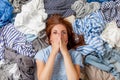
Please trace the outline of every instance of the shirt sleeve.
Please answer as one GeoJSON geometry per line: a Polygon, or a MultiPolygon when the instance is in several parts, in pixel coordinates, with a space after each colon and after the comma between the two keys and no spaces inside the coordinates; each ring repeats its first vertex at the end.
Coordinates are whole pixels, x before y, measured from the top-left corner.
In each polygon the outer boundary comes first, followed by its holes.
{"type": "Polygon", "coordinates": [[[82,56],[80,52],[76,51],[71,51],[71,56],[73,63],[81,66],[82,67],[83,67],[82,58],[82,56]]]}
{"type": "Polygon", "coordinates": [[[39,50],[41,51],[38,51],[34,58],[37,60],[43,61],[45,63],[46,62],[45,58],[44,54],[45,56],[45,52],[43,50],[39,50]]]}

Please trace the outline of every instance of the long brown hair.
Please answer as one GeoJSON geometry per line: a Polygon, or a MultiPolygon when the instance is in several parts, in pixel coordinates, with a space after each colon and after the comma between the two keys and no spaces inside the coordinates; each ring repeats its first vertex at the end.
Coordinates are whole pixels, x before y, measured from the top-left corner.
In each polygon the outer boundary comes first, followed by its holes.
{"type": "Polygon", "coordinates": [[[63,18],[63,17],[58,14],[54,14],[52,15],[47,19],[46,24],[46,32],[48,39],[49,43],[50,45],[50,41],[49,40],[50,40],[50,36],[52,28],[56,25],[59,24],[61,24],[65,26],[67,30],[68,36],[68,42],[67,47],[68,49],[75,48],[77,44],[78,45],[83,45],[84,44],[84,40],[83,37],[79,37],[79,41],[76,42],[75,37],[75,35],[72,28],[72,24],[68,21],[63,18]],[[80,38],[81,38],[81,39],[80,40],[80,38]]]}

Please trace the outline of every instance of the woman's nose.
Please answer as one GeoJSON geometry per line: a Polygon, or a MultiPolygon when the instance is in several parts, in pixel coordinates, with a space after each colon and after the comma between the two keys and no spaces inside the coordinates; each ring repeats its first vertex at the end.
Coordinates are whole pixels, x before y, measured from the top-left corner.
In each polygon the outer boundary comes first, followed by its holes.
{"type": "Polygon", "coordinates": [[[62,33],[58,33],[58,36],[61,37],[62,35],[62,33]]]}

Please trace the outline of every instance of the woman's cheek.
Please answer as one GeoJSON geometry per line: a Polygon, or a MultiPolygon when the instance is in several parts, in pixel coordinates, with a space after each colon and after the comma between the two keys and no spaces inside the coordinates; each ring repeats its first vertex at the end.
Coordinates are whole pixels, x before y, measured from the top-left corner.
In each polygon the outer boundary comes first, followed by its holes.
{"type": "Polygon", "coordinates": [[[55,42],[55,38],[51,38],[50,41],[51,44],[55,42]]]}
{"type": "Polygon", "coordinates": [[[65,42],[67,45],[68,41],[68,40],[66,40],[65,42]]]}
{"type": "Polygon", "coordinates": [[[53,38],[51,36],[50,41],[51,45],[53,42],[53,38]]]}

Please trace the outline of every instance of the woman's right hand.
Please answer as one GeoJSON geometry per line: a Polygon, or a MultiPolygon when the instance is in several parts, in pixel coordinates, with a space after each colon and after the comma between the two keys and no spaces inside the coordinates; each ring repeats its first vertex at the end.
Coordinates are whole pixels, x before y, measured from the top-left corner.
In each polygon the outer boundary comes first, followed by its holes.
{"type": "Polygon", "coordinates": [[[59,52],[60,48],[60,41],[59,37],[53,40],[51,40],[52,49],[53,53],[57,54],[59,52]]]}

